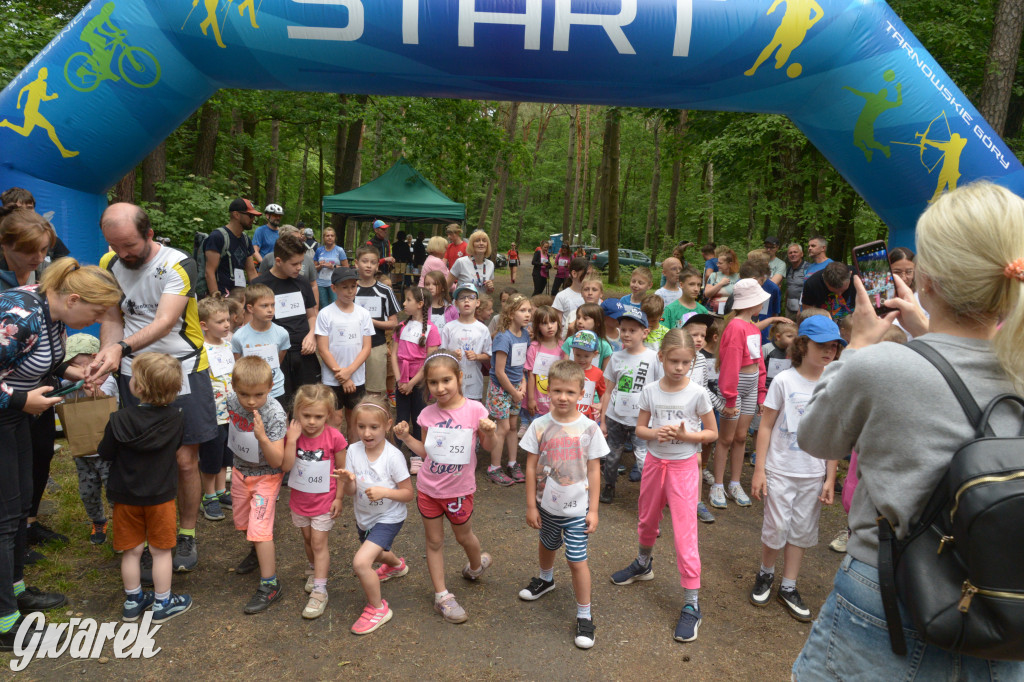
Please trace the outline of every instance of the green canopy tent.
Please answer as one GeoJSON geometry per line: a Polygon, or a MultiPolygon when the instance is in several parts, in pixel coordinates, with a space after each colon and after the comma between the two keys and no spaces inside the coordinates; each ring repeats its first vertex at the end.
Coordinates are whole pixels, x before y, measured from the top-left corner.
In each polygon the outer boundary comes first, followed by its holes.
{"type": "Polygon", "coordinates": [[[378,218],[387,221],[437,223],[464,222],[466,217],[465,205],[451,200],[409,164],[405,158],[400,158],[388,171],[370,182],[350,191],[323,197],[322,208],[324,213],[340,214],[355,220],[370,221],[378,218]]]}

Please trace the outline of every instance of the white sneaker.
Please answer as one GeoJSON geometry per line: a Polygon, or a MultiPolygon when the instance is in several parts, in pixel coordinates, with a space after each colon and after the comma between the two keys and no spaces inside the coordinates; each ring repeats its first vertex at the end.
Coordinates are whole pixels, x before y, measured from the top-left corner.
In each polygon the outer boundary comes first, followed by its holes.
{"type": "Polygon", "coordinates": [[[711,507],[718,509],[725,509],[727,505],[724,489],[718,486],[712,486],[709,495],[709,503],[711,507]]]}
{"type": "Polygon", "coordinates": [[[728,497],[734,500],[737,505],[743,507],[747,507],[751,506],[751,502],[749,498],[743,490],[741,484],[735,482],[734,484],[730,484],[727,490],[728,497]]]}
{"type": "Polygon", "coordinates": [[[714,485],[715,481],[714,474],[708,469],[704,469],[702,474],[704,483],[710,486],[714,485]]]}
{"type": "Polygon", "coordinates": [[[829,545],[829,549],[838,553],[846,553],[847,550],[847,546],[851,533],[849,528],[845,528],[839,532],[829,545]]]}

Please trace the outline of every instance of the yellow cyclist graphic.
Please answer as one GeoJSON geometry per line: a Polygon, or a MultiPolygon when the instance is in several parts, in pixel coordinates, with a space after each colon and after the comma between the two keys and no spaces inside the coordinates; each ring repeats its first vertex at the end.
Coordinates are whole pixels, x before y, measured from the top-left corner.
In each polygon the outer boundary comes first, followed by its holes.
{"type": "MultiPolygon", "coordinates": [[[[759,67],[778,49],[775,59],[775,68],[780,69],[785,65],[793,51],[802,44],[809,29],[823,17],[824,13],[820,5],[814,0],[774,0],[766,14],[771,15],[782,2],[786,2],[786,10],[771,41],[762,51],[751,68],[743,73],[747,76],[753,76],[759,67]]],[[[790,78],[797,78],[802,72],[802,66],[798,63],[793,63],[785,71],[790,78]]]]}
{"type": "Polygon", "coordinates": [[[968,139],[957,133],[952,133],[944,111],[929,122],[924,132],[915,133],[915,138],[920,142],[914,143],[891,141],[895,144],[918,147],[920,151],[921,162],[930,173],[941,163],[936,189],[928,203],[934,202],[946,189],[952,190],[956,188],[961,174],[959,170],[960,157],[967,143],[968,139]],[[939,116],[945,120],[949,140],[937,140],[927,137],[932,125],[938,120],[939,116]],[[941,154],[938,160],[929,168],[924,161],[926,146],[939,150],[941,154]]]}
{"type": "Polygon", "coordinates": [[[53,125],[39,112],[39,103],[53,100],[59,97],[57,93],[48,94],[46,81],[48,74],[47,68],[43,67],[39,71],[36,79],[23,87],[19,93],[17,103],[17,108],[21,109],[22,96],[27,94],[24,110],[24,126],[19,126],[11,123],[6,119],[0,120],[0,127],[6,127],[27,138],[37,126],[47,131],[48,136],[64,158],[76,157],[80,152],[67,150],[59,140],[53,125]]]}
{"type": "MultiPolygon", "coordinates": [[[[205,37],[211,29],[216,43],[220,48],[226,48],[222,38],[221,25],[226,19],[232,0],[227,0],[223,19],[219,19],[217,13],[221,0],[202,0],[206,15],[205,19],[200,24],[200,30],[205,37]]],[[[255,18],[260,8],[254,5],[254,0],[242,0],[237,7],[239,15],[242,18],[248,9],[250,23],[253,28],[259,28],[255,18]]],[[[193,0],[191,9],[182,25],[183,30],[195,9],[198,7],[200,0],[193,0]]]]}
{"type": "Polygon", "coordinates": [[[115,2],[107,2],[101,7],[100,12],[85,25],[79,37],[90,48],[89,52],[75,52],[67,60],[64,67],[64,77],[71,87],[82,92],[89,92],[97,88],[101,82],[108,80],[115,82],[123,80],[134,87],[147,88],[156,84],[160,77],[160,66],[153,54],[143,48],[130,46],[125,41],[127,33],[112,23],[111,16],[115,8],[115,2]],[[115,74],[115,56],[117,69],[115,74]]]}
{"type": "MultiPolygon", "coordinates": [[[[896,98],[894,102],[888,99],[888,89],[884,87],[875,93],[861,91],[848,86],[843,88],[864,99],[865,104],[855,124],[853,136],[853,143],[864,152],[867,161],[872,162],[873,150],[882,151],[886,158],[890,158],[890,147],[875,141],[874,130],[876,119],[884,112],[902,105],[901,83],[895,83],[896,98]]],[[[891,82],[895,79],[895,72],[890,69],[883,74],[884,81],[891,82]]]]}

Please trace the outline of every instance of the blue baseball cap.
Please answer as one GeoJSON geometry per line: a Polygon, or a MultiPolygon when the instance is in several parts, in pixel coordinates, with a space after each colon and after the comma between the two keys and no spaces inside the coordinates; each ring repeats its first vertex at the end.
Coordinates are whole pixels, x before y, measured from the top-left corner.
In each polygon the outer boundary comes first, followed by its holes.
{"type": "Polygon", "coordinates": [[[378,219],[374,221],[373,226],[372,224],[373,229],[388,229],[390,226],[383,221],[378,219]]]}
{"type": "Polygon", "coordinates": [[[646,328],[649,328],[648,318],[639,308],[633,307],[627,307],[622,313],[620,317],[620,321],[623,319],[629,319],[637,322],[646,328]]]}
{"type": "Polygon", "coordinates": [[[584,351],[598,351],[598,338],[594,332],[587,330],[581,330],[572,337],[571,348],[584,351]]]}
{"type": "Polygon", "coordinates": [[[475,297],[479,298],[479,292],[477,288],[471,283],[465,283],[467,284],[462,284],[457,287],[454,293],[454,299],[457,300],[462,292],[468,292],[472,293],[475,297]]]}
{"type": "Polygon", "coordinates": [[[602,311],[605,317],[617,320],[620,318],[625,310],[625,308],[622,304],[620,299],[616,298],[608,298],[601,305],[602,311]]]}
{"type": "Polygon", "coordinates": [[[798,332],[799,336],[804,336],[817,343],[827,343],[833,341],[837,341],[845,347],[848,342],[842,338],[837,324],[829,318],[822,315],[815,315],[806,319],[800,324],[798,332]]]}

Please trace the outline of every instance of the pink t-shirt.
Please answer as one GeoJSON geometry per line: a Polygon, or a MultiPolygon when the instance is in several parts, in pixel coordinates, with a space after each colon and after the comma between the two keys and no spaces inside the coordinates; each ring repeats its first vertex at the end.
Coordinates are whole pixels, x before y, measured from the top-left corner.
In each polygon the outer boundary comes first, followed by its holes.
{"type": "Polygon", "coordinates": [[[409,320],[398,327],[397,332],[398,342],[397,353],[400,375],[398,379],[400,383],[405,383],[411,380],[419,371],[425,361],[428,348],[440,346],[441,340],[439,331],[433,323],[428,323],[425,346],[419,346],[419,341],[422,335],[422,322],[409,320]]]}
{"type": "MultiPolygon", "coordinates": [[[[337,465],[335,457],[336,453],[346,449],[348,444],[344,436],[332,426],[325,426],[323,432],[313,439],[301,434],[297,442],[297,451],[296,458],[305,461],[322,461],[327,460],[332,462],[332,471],[337,465]]],[[[329,513],[331,505],[337,494],[337,480],[331,477],[329,493],[310,493],[298,490],[291,490],[289,504],[291,510],[301,516],[311,517],[329,513]]]]}
{"type": "Polygon", "coordinates": [[[449,273],[449,269],[444,260],[429,253],[420,269],[421,274],[419,280],[419,286],[425,286],[425,278],[427,274],[433,271],[440,271],[447,277],[449,273]]]}
{"type": "Polygon", "coordinates": [[[550,400],[548,392],[548,370],[552,364],[562,357],[562,352],[560,348],[548,348],[541,346],[540,342],[532,341],[528,349],[524,366],[524,370],[533,373],[534,391],[536,398],[536,416],[547,414],[550,410],[550,400]],[[553,357],[545,358],[539,362],[537,360],[538,355],[553,357]]]}
{"type": "Polygon", "coordinates": [[[476,451],[477,430],[480,421],[488,417],[488,413],[481,403],[466,398],[464,404],[456,410],[443,410],[435,403],[425,408],[418,417],[417,422],[424,431],[423,441],[428,451],[418,475],[417,488],[420,492],[436,499],[444,499],[468,496],[476,491],[475,471],[477,462],[476,451]],[[471,430],[468,446],[468,463],[460,464],[445,464],[434,462],[430,455],[431,439],[430,428],[437,428],[471,430]]]}

